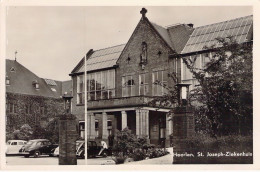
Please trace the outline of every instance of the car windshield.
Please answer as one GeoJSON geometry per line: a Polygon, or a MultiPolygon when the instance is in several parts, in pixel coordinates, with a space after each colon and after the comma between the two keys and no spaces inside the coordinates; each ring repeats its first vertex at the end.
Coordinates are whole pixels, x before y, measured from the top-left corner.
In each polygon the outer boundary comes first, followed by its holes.
{"type": "Polygon", "coordinates": [[[83,142],[76,142],[76,149],[78,149],[78,148],[81,144],[83,142]]]}
{"type": "Polygon", "coordinates": [[[11,141],[8,141],[6,144],[6,145],[10,145],[11,143],[11,141]]]}
{"type": "Polygon", "coordinates": [[[28,141],[26,145],[34,145],[38,142],[29,141],[28,141]]]}

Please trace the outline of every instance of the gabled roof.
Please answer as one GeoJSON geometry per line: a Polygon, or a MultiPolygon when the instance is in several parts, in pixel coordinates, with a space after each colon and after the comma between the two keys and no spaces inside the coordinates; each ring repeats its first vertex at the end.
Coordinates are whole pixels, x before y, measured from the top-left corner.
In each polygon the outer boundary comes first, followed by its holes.
{"type": "Polygon", "coordinates": [[[152,25],[164,40],[173,50],[175,49],[169,35],[169,33],[167,29],[161,26],[154,23],[150,22],[152,25]]]}
{"type": "MultiPolygon", "coordinates": [[[[121,44],[123,45],[119,45],[102,49],[96,50],[88,57],[87,58],[87,70],[88,72],[91,71],[103,69],[110,68],[116,65],[116,61],[117,61],[121,53],[125,46],[125,44],[121,44]]],[[[75,69],[71,72],[71,74],[76,73],[80,73],[84,72],[85,67],[84,64],[84,57],[79,63],[75,69]]]]}
{"type": "Polygon", "coordinates": [[[253,33],[252,26],[253,28],[253,16],[251,15],[226,21],[218,23],[208,25],[195,28],[186,45],[182,51],[181,53],[184,54],[194,52],[202,51],[205,46],[209,47],[212,45],[217,45],[217,43],[216,38],[220,37],[225,38],[231,36],[239,43],[241,43],[251,41],[253,33]]]}
{"type": "Polygon", "coordinates": [[[63,82],[49,79],[44,79],[39,77],[22,65],[18,62],[13,60],[6,59],[6,77],[7,75],[10,81],[10,85],[6,86],[6,92],[10,93],[14,93],[30,95],[37,96],[49,97],[58,98],[62,95],[62,90],[63,82]],[[39,85],[39,89],[34,88],[33,83],[37,82],[39,85]]]}
{"type": "Polygon", "coordinates": [[[62,91],[61,89],[62,92],[60,93],[64,94],[66,92],[72,94],[72,80],[67,80],[69,81],[63,81],[62,84],[62,91]]]}

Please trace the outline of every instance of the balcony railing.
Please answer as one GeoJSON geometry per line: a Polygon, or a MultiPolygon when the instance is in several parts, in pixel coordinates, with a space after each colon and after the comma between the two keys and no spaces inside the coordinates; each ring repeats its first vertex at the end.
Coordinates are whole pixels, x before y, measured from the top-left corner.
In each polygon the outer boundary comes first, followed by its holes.
{"type": "Polygon", "coordinates": [[[95,109],[112,108],[131,107],[138,107],[148,105],[148,101],[149,103],[153,98],[154,97],[142,96],[132,96],[134,97],[130,97],[112,98],[113,99],[100,100],[88,101],[88,109],[95,109]]]}

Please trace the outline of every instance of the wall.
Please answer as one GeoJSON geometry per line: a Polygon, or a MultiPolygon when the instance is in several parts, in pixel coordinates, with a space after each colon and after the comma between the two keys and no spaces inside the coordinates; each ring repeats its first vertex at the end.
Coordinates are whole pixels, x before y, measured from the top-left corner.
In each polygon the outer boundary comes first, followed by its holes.
{"type": "Polygon", "coordinates": [[[84,104],[77,104],[77,76],[72,76],[73,93],[72,104],[72,114],[76,116],[78,120],[83,120],[85,119],[84,116],[85,113],[84,104]]]}
{"type": "Polygon", "coordinates": [[[56,116],[62,114],[64,111],[63,99],[59,98],[61,99],[47,97],[33,96],[20,94],[10,93],[6,93],[6,113],[7,121],[6,131],[7,133],[12,132],[14,131],[12,130],[19,129],[24,123],[28,124],[32,127],[36,125],[40,125],[43,127],[56,116]],[[10,112],[8,104],[16,104],[16,113],[10,113],[10,112]],[[31,105],[31,113],[29,114],[26,113],[26,107],[27,105],[31,105]],[[44,112],[42,115],[39,108],[43,106],[44,112]]]}
{"type": "MultiPolygon", "coordinates": [[[[122,85],[121,87],[122,80],[122,76],[132,74],[134,78],[136,84],[135,95],[139,95],[139,90],[138,86],[139,80],[139,74],[149,72],[149,79],[148,77],[149,85],[149,90],[148,95],[152,96],[152,72],[155,70],[161,70],[167,69],[169,73],[175,70],[174,64],[174,60],[168,57],[170,53],[174,53],[172,51],[165,43],[161,38],[150,25],[147,20],[141,20],[122,53],[118,62],[119,66],[116,71],[116,96],[121,98],[122,94],[122,85]],[[146,42],[147,46],[147,65],[145,65],[145,69],[143,70],[140,65],[140,56],[142,52],[142,42],[146,42]],[[159,57],[158,53],[160,50],[162,53],[159,57]],[[131,61],[127,61],[128,57],[130,57],[131,61]]],[[[170,79],[168,84],[172,85],[173,84],[170,79]]]]}

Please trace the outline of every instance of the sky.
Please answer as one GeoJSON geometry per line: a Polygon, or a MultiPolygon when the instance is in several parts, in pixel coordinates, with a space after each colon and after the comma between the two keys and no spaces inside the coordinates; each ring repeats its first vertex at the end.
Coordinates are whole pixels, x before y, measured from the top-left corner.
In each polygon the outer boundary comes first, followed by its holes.
{"type": "MultiPolygon", "coordinates": [[[[16,50],[17,61],[40,77],[63,81],[71,79],[69,74],[73,69],[90,49],[100,49],[126,43],[130,37],[138,23],[141,17],[140,11],[143,6],[135,6],[129,7],[125,6],[111,7],[60,7],[51,6],[39,7],[13,6],[8,8],[6,22],[6,34],[7,42],[6,51],[7,59],[14,60],[16,50]]],[[[188,6],[162,6],[158,7],[154,6],[144,6],[148,11],[146,15],[150,21],[162,26],[167,26],[179,23],[192,23],[196,27],[223,21],[253,14],[252,7],[248,6],[188,6]]]]}

